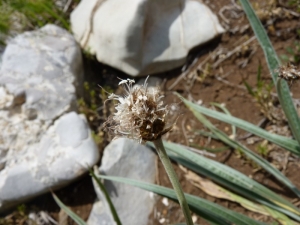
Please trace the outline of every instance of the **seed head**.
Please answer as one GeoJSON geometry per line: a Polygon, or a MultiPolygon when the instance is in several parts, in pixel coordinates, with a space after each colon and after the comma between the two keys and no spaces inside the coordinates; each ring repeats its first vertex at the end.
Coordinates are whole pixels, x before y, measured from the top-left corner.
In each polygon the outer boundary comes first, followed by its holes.
{"type": "Polygon", "coordinates": [[[278,72],[278,77],[283,79],[289,82],[290,84],[290,85],[294,82],[292,81],[299,80],[300,78],[300,71],[297,69],[298,68],[290,63],[289,63],[286,65],[281,66],[275,71],[278,72]]]}
{"type": "Polygon", "coordinates": [[[152,141],[157,139],[170,130],[171,130],[172,126],[168,126],[168,118],[169,106],[164,106],[162,100],[164,96],[160,95],[158,88],[147,88],[147,78],[143,86],[132,86],[136,81],[129,79],[120,81],[118,85],[122,85],[126,95],[123,96],[112,94],[107,99],[113,99],[118,101],[115,107],[116,111],[113,116],[110,117],[104,125],[108,129],[114,133],[116,137],[123,136],[143,142],[144,141],[152,141]]]}

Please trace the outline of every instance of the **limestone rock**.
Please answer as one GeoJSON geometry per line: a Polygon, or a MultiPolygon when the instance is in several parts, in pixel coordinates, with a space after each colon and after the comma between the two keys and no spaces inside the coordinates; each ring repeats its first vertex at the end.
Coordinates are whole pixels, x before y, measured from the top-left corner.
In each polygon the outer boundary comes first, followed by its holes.
{"type": "Polygon", "coordinates": [[[26,151],[15,152],[9,151],[10,155],[6,157],[5,168],[0,171],[0,212],[12,205],[19,203],[39,194],[47,192],[50,188],[54,189],[64,185],[75,179],[84,173],[88,167],[96,163],[99,157],[97,149],[87,125],[85,118],[76,114],[74,111],[64,115],[55,121],[54,125],[50,126],[46,133],[42,136],[40,142],[24,147],[26,151]]]}
{"type": "Polygon", "coordinates": [[[99,158],[98,149],[92,138],[90,130],[84,117],[72,111],[76,110],[75,84],[79,83],[82,75],[82,64],[80,50],[72,36],[66,31],[54,25],[47,25],[39,30],[22,34],[13,39],[5,50],[0,71],[0,127],[1,131],[0,138],[0,212],[40,194],[67,184],[85,172],[87,167],[96,163],[99,158]]]}
{"type": "MultiPolygon", "coordinates": [[[[123,138],[119,138],[109,144],[104,151],[101,166],[99,169],[101,173],[106,175],[123,177],[151,183],[155,183],[155,154],[148,148],[132,140],[123,138]]],[[[129,185],[116,182],[105,181],[104,184],[118,213],[122,224],[131,224],[148,225],[148,218],[153,209],[155,201],[152,193],[140,189],[129,185]]],[[[96,225],[114,224],[112,217],[104,197],[98,186],[94,183],[97,195],[100,200],[94,206],[88,222],[89,225],[96,225]]]]}
{"type": "Polygon", "coordinates": [[[88,225],[116,225],[116,223],[113,218],[110,212],[109,211],[107,204],[103,204],[105,203],[102,201],[97,200],[93,205],[92,210],[87,222],[88,225]]]}
{"type": "Polygon", "coordinates": [[[20,99],[27,98],[22,107],[22,111],[28,111],[36,114],[35,116],[43,120],[50,120],[56,118],[65,112],[75,110],[76,106],[75,88],[82,79],[83,74],[81,53],[79,48],[73,37],[66,31],[54,25],[47,25],[39,30],[22,34],[11,40],[4,52],[2,59],[2,65],[0,69],[0,86],[4,86],[8,92],[20,99]]]}
{"type": "Polygon", "coordinates": [[[2,57],[4,50],[4,46],[3,48],[0,44],[0,68],[1,66],[2,61],[2,57]]]}
{"type": "Polygon", "coordinates": [[[162,72],[178,67],[184,64],[189,50],[210,40],[224,31],[218,21],[217,17],[213,14],[209,8],[199,1],[195,0],[175,0],[173,1],[165,0],[82,0],[78,6],[71,14],[71,21],[72,29],[76,39],[84,49],[97,56],[99,61],[121,70],[133,76],[145,75],[162,72]]]}

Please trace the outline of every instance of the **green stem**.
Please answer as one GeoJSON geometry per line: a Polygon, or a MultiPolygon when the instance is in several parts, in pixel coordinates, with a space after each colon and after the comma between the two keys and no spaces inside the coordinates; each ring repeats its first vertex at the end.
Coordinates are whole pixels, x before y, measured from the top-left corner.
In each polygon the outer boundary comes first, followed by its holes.
{"type": "Polygon", "coordinates": [[[158,154],[168,175],[178,199],[180,205],[183,211],[187,224],[188,225],[193,225],[193,223],[188,205],[186,200],[182,189],[176,174],[173,168],[169,158],[163,145],[161,138],[160,138],[154,141],[153,141],[153,142],[156,148],[158,154]]]}
{"type": "Polygon", "coordinates": [[[106,189],[102,183],[98,178],[99,174],[96,175],[95,172],[91,169],[89,169],[89,172],[92,177],[96,182],[104,195],[111,211],[113,217],[117,225],[122,225],[121,221],[120,220],[117,212],[114,206],[108,193],[106,189]]]}

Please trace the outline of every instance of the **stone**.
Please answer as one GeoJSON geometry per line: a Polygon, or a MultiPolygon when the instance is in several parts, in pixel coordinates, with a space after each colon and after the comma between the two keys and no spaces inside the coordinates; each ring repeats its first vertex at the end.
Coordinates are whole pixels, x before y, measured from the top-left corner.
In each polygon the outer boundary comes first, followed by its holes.
{"type": "MultiPolygon", "coordinates": [[[[111,142],[105,149],[101,165],[99,169],[100,173],[111,176],[124,177],[150,183],[154,183],[155,181],[156,168],[155,164],[156,156],[150,149],[132,140],[123,138],[119,138],[111,142]]],[[[104,184],[116,209],[122,224],[131,224],[148,225],[148,218],[153,209],[156,200],[153,197],[153,193],[125,184],[117,182],[104,181],[104,184]]],[[[94,183],[95,189],[98,197],[100,200],[96,202],[94,206],[88,221],[89,225],[96,225],[114,224],[111,214],[104,196],[95,182],[94,183]]]]}
{"type": "Polygon", "coordinates": [[[58,117],[68,110],[72,111],[76,109],[76,101],[75,88],[78,88],[78,84],[83,78],[83,73],[81,53],[80,49],[71,34],[64,30],[54,25],[47,25],[36,31],[23,33],[10,41],[5,50],[2,59],[2,65],[0,69],[0,86],[4,86],[9,93],[15,96],[26,96],[26,100],[22,106],[22,110],[36,111],[38,119],[45,120],[50,120],[58,117]]]}
{"type": "Polygon", "coordinates": [[[71,14],[71,22],[72,30],[76,39],[84,49],[92,54],[95,54],[99,62],[112,66],[132,76],[139,76],[163,72],[183,65],[190,50],[195,47],[205,43],[220,34],[224,31],[217,18],[206,5],[199,1],[195,0],[175,0],[173,1],[165,0],[82,0],[78,6],[71,14]]]}
{"type": "Polygon", "coordinates": [[[0,213],[15,205],[28,200],[38,195],[66,185],[87,171],[88,167],[94,165],[99,159],[98,149],[93,139],[85,117],[76,113],[77,108],[76,99],[76,86],[82,78],[82,62],[80,49],[73,37],[66,31],[54,25],[47,25],[39,30],[24,33],[11,40],[4,52],[2,64],[0,70],[0,127],[1,131],[0,138],[0,213]]]}
{"type": "Polygon", "coordinates": [[[103,201],[99,201],[98,199],[93,205],[92,210],[87,222],[88,225],[116,225],[116,223],[113,218],[111,214],[107,205],[104,205],[103,201]]]}
{"type": "MultiPolygon", "coordinates": [[[[41,135],[40,142],[29,145],[24,145],[24,148],[18,152],[10,151],[6,158],[5,167],[0,172],[0,212],[12,206],[43,193],[48,192],[50,188],[53,189],[66,185],[87,171],[87,168],[95,164],[99,158],[98,149],[92,137],[86,121],[84,117],[74,112],[70,112],[55,120],[54,124],[48,128],[45,134],[41,135]]],[[[27,137],[31,137],[30,133],[27,137]]]]}
{"type": "Polygon", "coordinates": [[[154,88],[160,87],[163,82],[162,78],[157,76],[150,76],[148,77],[144,77],[140,78],[136,84],[135,85],[141,86],[145,84],[145,81],[147,81],[147,87],[154,88]]]}
{"type": "MultiPolygon", "coordinates": [[[[4,47],[0,45],[0,68],[1,66],[3,53],[4,51],[4,47]]],[[[1,38],[1,37],[0,36],[0,38],[1,38]]]]}

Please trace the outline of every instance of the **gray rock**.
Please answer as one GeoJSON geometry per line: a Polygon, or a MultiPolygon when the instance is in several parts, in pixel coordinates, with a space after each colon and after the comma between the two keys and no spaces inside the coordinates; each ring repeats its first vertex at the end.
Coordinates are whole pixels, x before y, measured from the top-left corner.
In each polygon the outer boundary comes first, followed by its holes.
{"type": "Polygon", "coordinates": [[[93,205],[92,210],[87,222],[88,225],[116,225],[116,223],[113,218],[111,214],[108,209],[109,209],[107,205],[104,204],[104,201],[96,201],[93,205]]]}
{"type": "Polygon", "coordinates": [[[0,212],[40,194],[67,184],[87,171],[87,167],[94,165],[99,159],[98,149],[93,139],[85,118],[73,111],[77,109],[76,102],[75,88],[74,84],[78,83],[82,75],[82,64],[80,50],[71,35],[66,31],[54,25],[47,25],[39,30],[22,34],[13,39],[6,49],[3,56],[3,63],[0,69],[0,127],[1,131],[0,138],[0,212]]]}
{"type": "MultiPolygon", "coordinates": [[[[155,183],[155,174],[156,170],[155,163],[155,154],[148,148],[132,140],[123,138],[120,138],[113,141],[106,147],[102,160],[101,166],[99,169],[101,174],[112,176],[124,177],[137,180],[151,183],[155,183]]],[[[155,201],[152,195],[154,194],[129,185],[116,182],[105,181],[104,184],[111,198],[120,218],[122,224],[131,224],[148,225],[148,218],[153,209],[155,201]]],[[[104,197],[102,193],[96,184],[94,184],[98,198],[101,200],[97,202],[93,209],[88,222],[89,225],[96,225],[114,224],[112,217],[104,197]]]]}
{"type": "MultiPolygon", "coordinates": [[[[39,143],[33,143],[24,147],[26,151],[15,152],[9,151],[10,155],[6,157],[5,168],[0,171],[0,212],[11,206],[29,199],[42,193],[48,192],[49,188],[54,189],[67,184],[81,175],[86,171],[88,166],[91,166],[96,163],[99,157],[98,149],[94,142],[85,119],[83,116],[78,115],[74,112],[70,112],[57,119],[53,125],[43,134],[39,143]]],[[[28,137],[32,136],[29,133],[28,137]]]]}
{"type": "Polygon", "coordinates": [[[184,65],[189,50],[210,40],[224,31],[217,18],[208,7],[199,1],[191,0],[138,0],[134,1],[130,0],[82,0],[76,9],[72,12],[71,17],[72,30],[76,39],[84,49],[95,55],[100,62],[107,64],[121,70],[130,75],[135,76],[152,74],[166,71],[184,65]]]}
{"type": "MultiPolygon", "coordinates": [[[[4,50],[4,47],[0,45],[0,68],[2,63],[2,58],[4,50]]],[[[1,38],[1,37],[0,36],[0,38],[1,38]]]]}
{"type": "Polygon", "coordinates": [[[147,77],[143,77],[137,81],[136,85],[142,86],[140,85],[144,85],[146,80],[147,80],[147,87],[155,87],[153,88],[160,87],[162,85],[163,81],[164,80],[159,77],[153,76],[151,76],[147,77]]]}
{"type": "Polygon", "coordinates": [[[0,85],[4,86],[8,92],[15,96],[22,95],[26,96],[26,100],[22,107],[24,110],[31,109],[37,112],[36,116],[40,119],[45,120],[50,120],[58,117],[68,110],[71,111],[76,109],[76,103],[75,88],[81,80],[83,72],[81,54],[79,47],[73,37],[66,31],[54,25],[47,25],[39,30],[22,34],[11,40],[5,50],[2,60],[2,65],[0,69],[0,85]]]}

